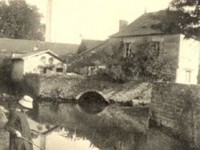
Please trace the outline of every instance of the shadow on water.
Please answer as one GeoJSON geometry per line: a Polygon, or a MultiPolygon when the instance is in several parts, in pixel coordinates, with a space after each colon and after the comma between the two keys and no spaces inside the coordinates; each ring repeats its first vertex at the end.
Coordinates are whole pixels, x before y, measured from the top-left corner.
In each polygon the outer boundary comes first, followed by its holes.
{"type": "Polygon", "coordinates": [[[93,91],[88,91],[90,92],[87,92],[81,95],[79,99],[77,100],[79,105],[82,110],[88,113],[95,114],[101,112],[108,104],[108,103],[102,95],[98,93],[93,91]]]}

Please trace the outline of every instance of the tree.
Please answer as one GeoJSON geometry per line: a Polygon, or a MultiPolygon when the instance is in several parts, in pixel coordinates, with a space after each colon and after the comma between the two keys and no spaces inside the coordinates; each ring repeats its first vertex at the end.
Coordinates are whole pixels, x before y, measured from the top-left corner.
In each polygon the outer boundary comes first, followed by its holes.
{"type": "Polygon", "coordinates": [[[200,0],[172,0],[172,1],[169,6],[169,7],[166,11],[166,13],[160,13],[160,15],[156,17],[158,18],[162,21],[161,22],[153,26],[153,27],[161,29],[161,31],[169,33],[183,33],[186,37],[186,38],[190,37],[195,38],[200,38],[200,0]]]}
{"type": "Polygon", "coordinates": [[[141,42],[143,43],[138,43],[138,45],[134,47],[134,52],[132,56],[127,58],[122,66],[123,67],[126,74],[129,75],[129,74],[134,77],[136,77],[141,80],[146,81],[156,81],[160,80],[165,81],[173,81],[175,78],[175,72],[176,68],[175,67],[174,62],[170,56],[160,54],[152,48],[148,42],[141,42]]]}
{"type": "Polygon", "coordinates": [[[42,16],[38,11],[37,7],[30,5],[25,2],[25,0],[13,0],[9,1],[9,4],[7,4],[3,1],[0,2],[0,36],[3,37],[19,39],[38,40],[42,40],[45,38],[43,37],[44,31],[44,26],[40,21],[42,16]]]}

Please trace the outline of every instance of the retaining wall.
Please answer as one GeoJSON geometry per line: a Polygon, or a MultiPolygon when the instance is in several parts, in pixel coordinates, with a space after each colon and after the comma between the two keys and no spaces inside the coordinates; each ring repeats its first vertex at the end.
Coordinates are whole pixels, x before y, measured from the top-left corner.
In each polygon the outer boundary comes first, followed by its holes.
{"type": "Polygon", "coordinates": [[[151,109],[151,116],[150,118],[158,123],[158,125],[162,125],[168,128],[169,128],[183,139],[198,147],[200,146],[200,86],[198,85],[190,85],[171,83],[156,83],[153,85],[152,92],[151,109]]]}

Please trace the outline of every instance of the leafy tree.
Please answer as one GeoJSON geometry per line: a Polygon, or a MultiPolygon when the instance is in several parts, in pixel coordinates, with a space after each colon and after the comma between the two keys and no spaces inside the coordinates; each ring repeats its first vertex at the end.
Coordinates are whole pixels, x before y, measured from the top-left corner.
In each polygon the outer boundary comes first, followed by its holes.
{"type": "Polygon", "coordinates": [[[25,2],[25,0],[13,0],[9,1],[9,4],[7,4],[3,1],[0,2],[0,35],[1,37],[5,37],[19,39],[38,40],[43,40],[44,29],[44,25],[40,22],[42,15],[38,13],[38,11],[37,7],[30,5],[25,2]]]}
{"type": "Polygon", "coordinates": [[[195,38],[199,38],[200,36],[200,1],[198,0],[172,0],[172,1],[169,6],[169,7],[165,12],[167,13],[159,13],[161,14],[156,17],[162,21],[158,24],[153,26],[153,27],[158,28],[160,28],[162,31],[170,33],[181,33],[185,34],[186,38],[190,37],[195,38]]]}

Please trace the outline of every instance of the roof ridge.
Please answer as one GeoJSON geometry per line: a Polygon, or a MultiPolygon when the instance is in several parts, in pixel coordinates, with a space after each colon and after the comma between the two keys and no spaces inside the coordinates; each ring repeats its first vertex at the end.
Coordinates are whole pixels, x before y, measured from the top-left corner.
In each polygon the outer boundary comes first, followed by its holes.
{"type": "MultiPolygon", "coordinates": [[[[163,33],[159,30],[157,30],[150,28],[148,27],[150,27],[155,23],[155,19],[153,19],[153,15],[159,15],[159,13],[161,13],[167,10],[161,10],[159,11],[144,13],[138,17],[133,21],[125,28],[122,30],[118,31],[118,32],[113,34],[110,36],[108,37],[113,38],[118,37],[133,36],[146,35],[155,34],[159,34],[163,33]],[[144,25],[148,28],[141,28],[143,24],[144,25]]],[[[159,21],[158,19],[157,21],[159,21]]]]}

